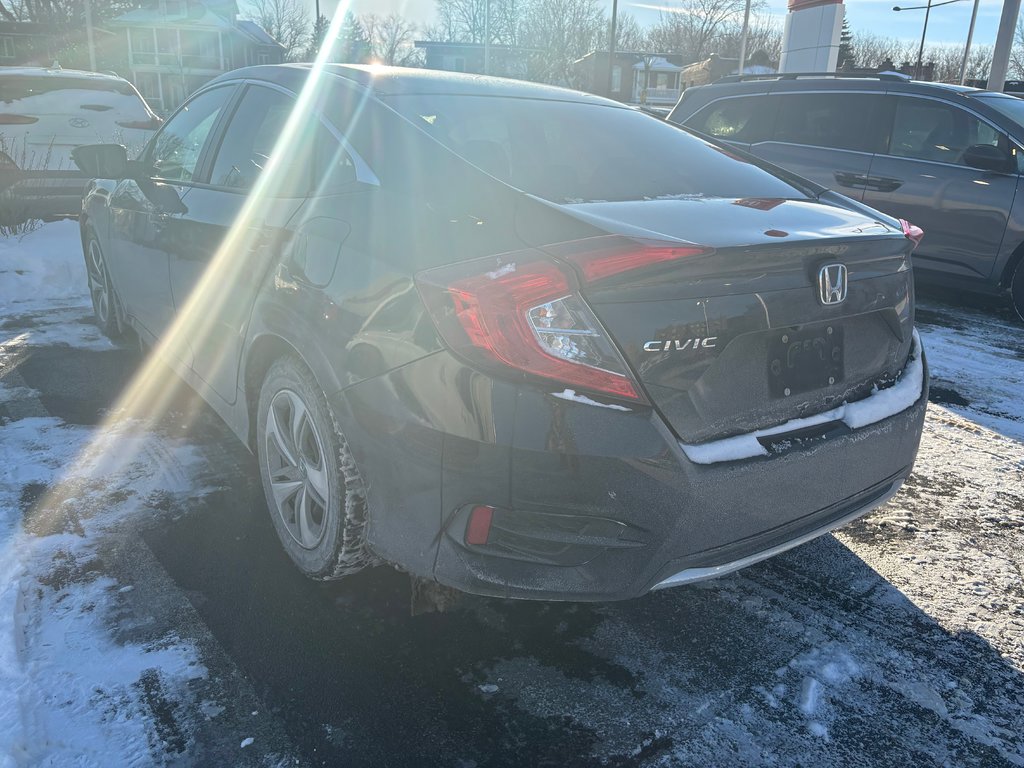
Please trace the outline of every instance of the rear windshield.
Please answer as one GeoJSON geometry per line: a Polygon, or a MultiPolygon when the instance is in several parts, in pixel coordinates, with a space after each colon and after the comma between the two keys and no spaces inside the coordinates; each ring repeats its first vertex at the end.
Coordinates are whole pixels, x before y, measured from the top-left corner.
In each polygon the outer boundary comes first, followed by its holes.
{"type": "Polygon", "coordinates": [[[807,198],[806,193],[761,168],[670,125],[632,109],[592,104],[479,96],[423,95],[392,95],[382,99],[394,109],[474,165],[513,186],[556,203],[573,203],[699,197],[807,198]]]}
{"type": "Polygon", "coordinates": [[[81,78],[41,77],[22,76],[0,76],[0,102],[5,103],[59,91],[99,91],[134,96],[136,91],[126,82],[81,78]]]}

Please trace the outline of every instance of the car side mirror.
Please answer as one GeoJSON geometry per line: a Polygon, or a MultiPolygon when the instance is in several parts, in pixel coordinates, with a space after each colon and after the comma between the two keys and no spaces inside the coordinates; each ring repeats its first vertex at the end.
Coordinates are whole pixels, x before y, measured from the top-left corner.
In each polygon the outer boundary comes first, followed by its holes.
{"type": "Polygon", "coordinates": [[[72,151],[72,158],[78,168],[91,178],[100,178],[120,180],[131,177],[131,170],[125,146],[118,144],[95,144],[75,147],[72,151]]]}
{"type": "Polygon", "coordinates": [[[159,183],[147,178],[138,179],[139,187],[146,197],[160,213],[175,214],[184,214],[188,212],[188,208],[184,205],[176,188],[169,184],[159,183]]]}
{"type": "Polygon", "coordinates": [[[962,160],[966,165],[980,170],[1004,173],[1011,173],[1015,171],[1011,158],[1002,150],[995,146],[987,144],[978,144],[967,147],[962,160]]]}

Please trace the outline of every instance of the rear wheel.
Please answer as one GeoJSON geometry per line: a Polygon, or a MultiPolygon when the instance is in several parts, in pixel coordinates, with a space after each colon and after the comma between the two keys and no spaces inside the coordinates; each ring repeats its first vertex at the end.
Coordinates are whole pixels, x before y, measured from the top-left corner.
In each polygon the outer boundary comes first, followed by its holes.
{"type": "Polygon", "coordinates": [[[267,373],[260,393],[257,416],[257,448],[264,492],[275,529],[285,550],[301,571],[311,578],[323,580],[336,578],[359,571],[373,561],[365,542],[366,508],[364,486],[346,441],[311,373],[297,359],[286,357],[275,362],[267,373]]]}
{"type": "Polygon", "coordinates": [[[1024,321],[1024,259],[1017,264],[1010,286],[1011,290],[1011,297],[1013,305],[1020,318],[1024,321]]]}
{"type": "Polygon", "coordinates": [[[95,235],[90,233],[85,243],[85,257],[89,289],[96,323],[102,333],[112,340],[119,340],[124,334],[120,304],[112,285],[102,249],[95,235]]]}

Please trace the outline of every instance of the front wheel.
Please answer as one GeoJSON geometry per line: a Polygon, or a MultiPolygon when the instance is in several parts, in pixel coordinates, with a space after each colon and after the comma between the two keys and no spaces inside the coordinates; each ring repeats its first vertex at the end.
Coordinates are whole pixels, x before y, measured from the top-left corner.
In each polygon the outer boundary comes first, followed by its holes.
{"type": "Polygon", "coordinates": [[[1017,265],[1010,284],[1011,292],[1011,298],[1014,308],[1021,319],[1024,320],[1024,258],[1017,265]]]}
{"type": "Polygon", "coordinates": [[[312,375],[297,359],[286,357],[274,363],[265,377],[259,397],[257,417],[257,449],[263,487],[274,527],[285,550],[301,571],[311,578],[322,580],[338,578],[361,570],[373,560],[365,542],[366,509],[365,488],[350,451],[323,394],[312,375]]]}
{"type": "Polygon", "coordinates": [[[120,315],[120,306],[112,285],[102,249],[95,234],[89,234],[85,244],[85,255],[88,283],[96,324],[102,333],[112,340],[119,340],[124,334],[122,321],[120,315]]]}

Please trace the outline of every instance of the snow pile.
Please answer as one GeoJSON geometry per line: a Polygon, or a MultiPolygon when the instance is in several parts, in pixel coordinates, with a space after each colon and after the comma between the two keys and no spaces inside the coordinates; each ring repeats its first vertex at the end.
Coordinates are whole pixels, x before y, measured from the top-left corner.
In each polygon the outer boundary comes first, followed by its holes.
{"type": "Polygon", "coordinates": [[[51,308],[56,305],[89,307],[88,283],[77,221],[66,220],[48,224],[20,238],[0,238],[0,313],[7,315],[17,312],[51,308]]]}
{"type": "Polygon", "coordinates": [[[153,685],[175,689],[205,674],[195,648],[169,636],[155,648],[117,643],[111,636],[125,588],[104,572],[100,546],[113,535],[120,535],[155,514],[161,497],[197,493],[192,487],[201,462],[198,452],[185,444],[141,431],[127,422],[97,436],[94,430],[65,424],[54,418],[27,418],[0,426],[0,766],[30,764],[101,766],[146,763],[151,738],[146,697],[153,685]]]}

